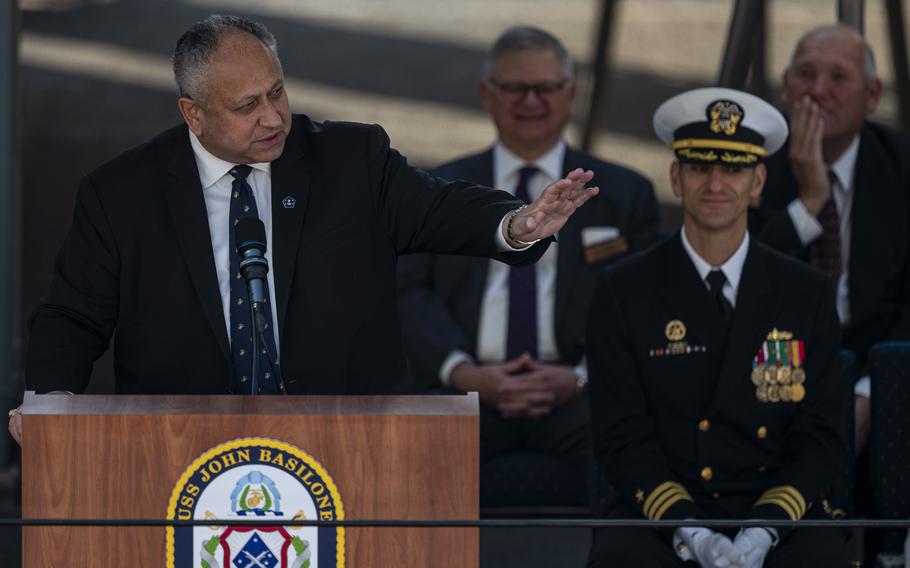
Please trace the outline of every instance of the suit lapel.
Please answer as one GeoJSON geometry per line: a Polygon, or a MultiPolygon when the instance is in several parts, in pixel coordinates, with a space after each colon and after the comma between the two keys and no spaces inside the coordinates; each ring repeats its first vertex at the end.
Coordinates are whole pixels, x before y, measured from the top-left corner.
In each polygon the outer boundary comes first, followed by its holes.
{"type": "Polygon", "coordinates": [[[273,243],[274,275],[277,299],[278,332],[280,338],[283,334],[288,302],[294,282],[300,237],[311,190],[311,179],[310,172],[318,171],[311,153],[305,151],[302,135],[297,128],[293,128],[287,139],[284,151],[280,157],[272,163],[271,177],[272,181],[271,198],[273,225],[273,243]]]}
{"type": "Polygon", "coordinates": [[[661,287],[661,296],[670,309],[671,318],[681,320],[687,329],[685,340],[690,346],[706,345],[709,357],[719,365],[722,360],[723,328],[720,316],[707,288],[682,245],[681,238],[678,233],[668,245],[666,269],[661,287]]]}
{"type": "Polygon", "coordinates": [[[741,385],[736,384],[745,374],[747,362],[752,360],[772,327],[772,320],[777,312],[777,298],[776,289],[779,284],[774,282],[769,275],[764,253],[758,248],[753,240],[750,244],[749,250],[743,269],[737,294],[736,303],[730,330],[714,396],[714,400],[731,400],[723,391],[730,389],[738,389],[741,385]]]}
{"type": "Polygon", "coordinates": [[[883,260],[893,257],[889,249],[893,246],[892,224],[886,221],[894,217],[889,210],[894,201],[888,198],[888,186],[892,183],[887,174],[894,169],[888,162],[886,150],[864,129],[857,158],[853,187],[853,199],[849,263],[849,297],[852,315],[870,313],[874,308],[867,308],[870,299],[879,299],[882,293],[876,288],[881,286],[887,277],[888,263],[883,260]]]}
{"type": "Polygon", "coordinates": [[[175,183],[169,184],[166,195],[168,209],[174,226],[177,239],[189,273],[203,310],[225,358],[231,360],[230,349],[225,326],[223,308],[216,273],[205,203],[195,161],[186,131],[182,129],[183,135],[169,163],[168,172],[175,178],[175,183]]]}

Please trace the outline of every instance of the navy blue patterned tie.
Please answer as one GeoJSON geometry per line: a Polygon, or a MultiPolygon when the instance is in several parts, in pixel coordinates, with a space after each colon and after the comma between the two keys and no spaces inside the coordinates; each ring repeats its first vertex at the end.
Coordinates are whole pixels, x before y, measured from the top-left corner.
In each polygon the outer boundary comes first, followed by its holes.
{"type": "Polygon", "coordinates": [[[232,355],[234,363],[235,385],[234,392],[241,394],[274,394],[279,392],[269,354],[276,355],[268,286],[265,290],[266,302],[262,307],[266,317],[267,326],[264,335],[267,349],[262,347],[259,357],[258,392],[252,393],[252,381],[253,361],[252,354],[254,329],[252,323],[247,283],[243,280],[240,271],[240,263],[241,259],[236,250],[234,226],[241,217],[258,217],[256,202],[247,179],[252,170],[248,165],[237,165],[230,172],[233,177],[230,211],[229,251],[231,280],[230,291],[230,330],[232,355]]]}
{"type": "MultiPolygon", "coordinates": [[[[537,294],[536,270],[534,264],[527,266],[512,266],[509,271],[509,294],[507,344],[506,355],[508,361],[514,359],[528,352],[534,359],[538,358],[537,294]]],[[[516,187],[515,197],[527,203],[531,202],[528,190],[528,183],[538,169],[532,166],[526,166],[520,170],[518,183],[516,187]]]]}

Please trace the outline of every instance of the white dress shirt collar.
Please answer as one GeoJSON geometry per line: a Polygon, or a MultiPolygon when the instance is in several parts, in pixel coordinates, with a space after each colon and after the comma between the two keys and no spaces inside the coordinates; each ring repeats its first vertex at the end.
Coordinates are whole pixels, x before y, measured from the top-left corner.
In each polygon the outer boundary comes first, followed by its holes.
{"type": "Polygon", "coordinates": [[[513,192],[514,188],[503,185],[503,180],[507,180],[512,176],[517,176],[520,169],[528,165],[533,165],[537,167],[551,180],[557,180],[563,177],[562,167],[566,150],[566,143],[561,139],[551,150],[533,162],[529,162],[519,157],[507,148],[500,142],[496,143],[493,150],[494,180],[498,189],[507,189],[513,192]]]}
{"type": "Polygon", "coordinates": [[[684,249],[693,263],[700,277],[707,286],[706,278],[711,270],[721,269],[732,292],[732,299],[728,296],[734,306],[739,284],[741,279],[743,267],[748,253],[750,238],[747,230],[740,245],[727,261],[718,267],[714,267],[702,258],[695,250],[687,239],[684,226],[681,230],[681,238],[684,249]]]}
{"type": "Polygon", "coordinates": [[[860,141],[859,135],[857,135],[843,154],[834,162],[829,166],[830,170],[834,173],[840,186],[848,195],[852,189],[855,168],[857,160],[860,141]]]}
{"type": "MultiPolygon", "coordinates": [[[[199,173],[201,183],[203,189],[208,189],[224,176],[229,173],[235,164],[223,160],[210,153],[202,144],[193,132],[189,131],[190,140],[199,173]]],[[[249,165],[254,169],[262,171],[268,175],[270,172],[270,163],[255,163],[249,165]]]]}

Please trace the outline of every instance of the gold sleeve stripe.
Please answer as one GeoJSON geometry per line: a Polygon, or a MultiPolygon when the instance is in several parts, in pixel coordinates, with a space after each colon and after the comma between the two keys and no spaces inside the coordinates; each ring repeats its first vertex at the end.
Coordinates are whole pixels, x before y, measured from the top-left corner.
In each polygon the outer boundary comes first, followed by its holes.
{"type": "Polygon", "coordinates": [[[646,518],[653,520],[659,519],[666,511],[673,504],[681,500],[692,500],[692,498],[683,486],[675,482],[669,481],[661,484],[650,493],[643,506],[643,512],[646,518]]]}
{"type": "Polygon", "coordinates": [[[655,502],[660,496],[660,495],[669,490],[678,488],[678,484],[671,481],[667,481],[659,485],[649,494],[644,503],[643,507],[643,511],[646,517],[651,518],[649,512],[652,508],[655,502]]]}
{"type": "Polygon", "coordinates": [[[670,149],[674,150],[686,148],[711,148],[721,150],[726,150],[744,152],[754,154],[760,156],[767,156],[767,151],[763,147],[749,143],[715,139],[681,139],[670,144],[670,149]]]}
{"type": "Polygon", "coordinates": [[[657,511],[661,510],[668,501],[681,499],[686,497],[679,488],[674,487],[662,494],[654,503],[653,507],[648,511],[646,513],[647,518],[653,520],[657,520],[657,511]]]}
{"type": "Polygon", "coordinates": [[[786,492],[780,491],[768,496],[776,499],[786,501],[796,513],[798,518],[802,518],[805,512],[803,508],[801,508],[798,500],[794,496],[786,492]]]}
{"type": "Polygon", "coordinates": [[[795,487],[787,485],[775,487],[768,490],[760,497],[759,501],[773,497],[786,500],[797,514],[799,519],[805,515],[807,507],[806,502],[801,493],[795,487]]]}
{"type": "Polygon", "coordinates": [[[800,517],[790,503],[782,498],[773,496],[771,497],[761,497],[754,505],[761,505],[768,504],[775,505],[784,510],[790,519],[795,521],[800,519],[800,517]]]}
{"type": "Polygon", "coordinates": [[[682,494],[675,494],[660,506],[657,510],[654,515],[650,520],[661,520],[663,516],[669,508],[678,502],[683,500],[687,500],[691,501],[691,499],[688,495],[682,494]]]}

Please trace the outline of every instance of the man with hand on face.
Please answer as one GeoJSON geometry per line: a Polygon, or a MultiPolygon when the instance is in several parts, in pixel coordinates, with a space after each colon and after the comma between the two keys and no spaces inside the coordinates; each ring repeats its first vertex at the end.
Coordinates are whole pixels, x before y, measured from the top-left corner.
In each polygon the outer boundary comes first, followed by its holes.
{"type": "Polygon", "coordinates": [[[427,254],[402,257],[399,262],[399,299],[405,343],[412,370],[424,385],[440,384],[462,391],[478,391],[481,399],[481,465],[498,455],[516,451],[541,451],[566,460],[586,479],[590,470],[589,424],[584,386],[586,379],[584,332],[597,271],[631,251],[641,250],[655,241],[658,228],[657,206],[650,182],[631,170],[593,158],[567,146],[563,137],[572,111],[576,90],[573,65],[563,43],[544,30],[524,26],[507,29],[495,42],[484,63],[480,92],[484,107],[497,127],[498,141],[491,149],[442,165],[432,173],[446,179],[463,179],[513,192],[518,199],[528,202],[537,197],[546,185],[577,168],[591,170],[604,190],[560,230],[557,240],[534,267],[511,267],[496,260],[427,254]]]}
{"type": "MultiPolygon", "coordinates": [[[[910,178],[910,140],[895,131],[867,120],[879,103],[882,85],[877,77],[872,50],[858,32],[846,26],[830,26],[811,30],[799,40],[783,78],[782,100],[790,121],[790,139],[786,148],[768,161],[768,185],[757,209],[751,212],[751,226],[758,239],[781,252],[803,259],[829,275],[835,287],[838,312],[843,326],[843,347],[856,353],[862,376],[869,350],[877,341],[910,339],[910,178]]],[[[867,376],[856,383],[856,454],[863,450],[870,424],[870,384],[867,376]]]]}
{"type": "MultiPolygon", "coordinates": [[[[275,39],[264,26],[239,16],[212,16],[192,26],[177,42],[173,60],[182,124],[125,153],[84,177],[78,192],[73,225],[58,258],[49,291],[31,318],[26,380],[29,390],[81,392],[88,383],[92,366],[115,334],[115,392],[145,394],[201,393],[384,394],[415,390],[403,378],[402,346],[395,290],[395,271],[398,254],[429,251],[487,256],[518,264],[534,262],[574,210],[598,192],[584,187],[594,174],[578,169],[551,184],[528,208],[505,193],[460,182],[448,183],[408,166],[380,127],[336,122],[317,123],[302,115],[291,115],[275,39]],[[251,388],[251,325],[246,286],[241,277],[233,226],[250,216],[263,222],[270,270],[267,275],[263,363],[256,390],[251,388]]],[[[13,411],[9,430],[21,436],[21,419],[13,411]]]]}
{"type": "MultiPolygon", "coordinates": [[[[653,116],[656,134],[676,152],[670,171],[673,193],[682,199],[684,225],[678,236],[604,272],[592,305],[588,336],[592,442],[597,465],[617,491],[608,517],[659,520],[738,519],[796,520],[822,517],[828,507],[824,495],[843,466],[845,441],[839,330],[831,281],[808,266],[757,243],[747,232],[747,205],[760,196],[767,176],[763,159],[781,147],[787,135],[786,121],[777,110],[757,97],[731,89],[709,88],[685,92],[665,102],[653,116]]],[[[674,567],[687,562],[704,568],[834,566],[846,565],[844,540],[839,530],[826,528],[714,530],[703,526],[672,529],[608,528],[595,532],[588,566],[623,566],[674,567]]]]}

